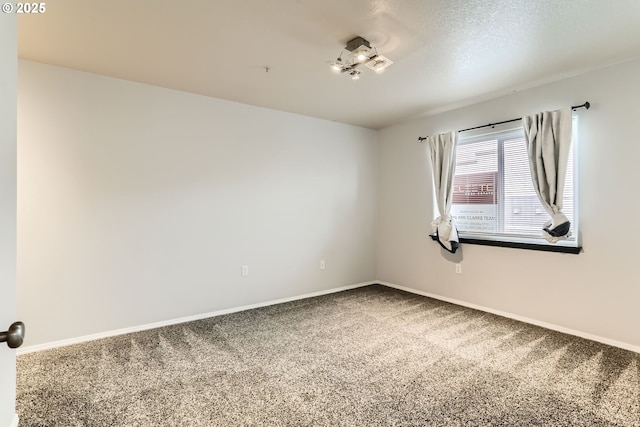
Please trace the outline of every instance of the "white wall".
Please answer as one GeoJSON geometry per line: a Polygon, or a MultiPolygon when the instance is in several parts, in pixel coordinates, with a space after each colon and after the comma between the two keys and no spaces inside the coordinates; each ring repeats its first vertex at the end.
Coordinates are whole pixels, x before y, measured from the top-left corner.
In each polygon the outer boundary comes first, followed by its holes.
{"type": "Polygon", "coordinates": [[[369,130],[24,61],[20,61],[18,100],[18,313],[29,327],[27,346],[298,295],[376,279],[638,346],[640,343],[639,287],[634,244],[640,233],[634,222],[640,203],[634,183],[640,178],[640,147],[633,126],[638,112],[640,61],[636,60],[460,109],[383,129],[377,133],[369,130]],[[423,145],[417,143],[417,137],[585,102],[593,103],[589,111],[580,110],[580,224],[584,253],[572,255],[467,245],[454,257],[447,257],[428,236],[432,210],[431,180],[423,145]],[[462,261],[463,274],[455,275],[453,261],[462,261]],[[249,264],[250,276],[240,277],[241,264],[249,264]],[[327,259],[326,271],[318,270],[319,259],[327,259]]]}
{"type": "Polygon", "coordinates": [[[637,224],[640,201],[638,193],[640,147],[637,134],[640,92],[640,59],[558,82],[434,116],[390,127],[379,132],[377,279],[524,317],[640,347],[640,287],[637,244],[640,240],[640,229],[637,224]],[[589,111],[580,110],[579,185],[580,228],[584,252],[574,255],[462,244],[462,251],[454,257],[445,256],[438,245],[429,238],[433,207],[431,172],[427,165],[425,146],[417,142],[417,137],[513,118],[543,110],[581,104],[587,100],[593,105],[589,111]],[[453,263],[461,260],[463,274],[455,274],[453,263]]]}
{"type": "Polygon", "coordinates": [[[299,295],[375,279],[376,131],[265,109],[20,60],[18,100],[18,310],[29,331],[27,346],[299,295]],[[241,264],[249,265],[249,277],[240,277],[241,264]],[[319,259],[326,259],[326,271],[319,270],[319,259]]]}
{"type": "MultiPolygon", "coordinates": [[[[17,14],[2,14],[0,29],[0,331],[6,331],[12,322],[16,321],[16,94],[17,68],[17,14]]],[[[16,422],[15,413],[15,350],[9,349],[5,343],[0,343],[0,426],[4,427],[9,426],[16,422]]]]}

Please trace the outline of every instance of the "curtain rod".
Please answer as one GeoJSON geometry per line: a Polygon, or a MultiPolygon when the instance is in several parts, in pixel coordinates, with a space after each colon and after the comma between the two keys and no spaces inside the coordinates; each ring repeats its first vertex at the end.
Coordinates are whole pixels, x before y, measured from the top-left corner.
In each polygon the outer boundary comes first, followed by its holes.
{"type": "MultiPolygon", "coordinates": [[[[494,123],[484,124],[486,125],[477,126],[461,130],[458,130],[458,132],[464,132],[472,130],[479,129],[486,127],[494,127],[492,126],[508,123],[517,121],[523,118],[516,118],[512,119],[494,123]]],[[[579,108],[584,108],[588,110],[590,108],[590,104],[587,100],[584,104],[570,107],[573,111],[579,108]]],[[[418,137],[418,141],[421,142],[427,139],[427,137],[418,137]]]]}

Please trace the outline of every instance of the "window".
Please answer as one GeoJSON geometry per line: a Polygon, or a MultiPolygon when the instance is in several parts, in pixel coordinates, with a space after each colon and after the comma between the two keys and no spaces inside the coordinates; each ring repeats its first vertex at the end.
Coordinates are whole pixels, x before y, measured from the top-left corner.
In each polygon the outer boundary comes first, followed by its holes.
{"type": "Polygon", "coordinates": [[[456,169],[453,186],[453,196],[451,213],[463,242],[475,243],[498,244],[498,242],[514,243],[522,246],[535,245],[570,247],[574,248],[578,247],[577,234],[576,196],[575,173],[576,118],[573,118],[573,136],[565,185],[563,203],[563,211],[570,221],[572,237],[568,240],[551,245],[541,236],[543,225],[550,218],[539,201],[531,181],[524,131],[520,122],[512,123],[489,133],[470,135],[460,134],[456,152],[456,169]]]}

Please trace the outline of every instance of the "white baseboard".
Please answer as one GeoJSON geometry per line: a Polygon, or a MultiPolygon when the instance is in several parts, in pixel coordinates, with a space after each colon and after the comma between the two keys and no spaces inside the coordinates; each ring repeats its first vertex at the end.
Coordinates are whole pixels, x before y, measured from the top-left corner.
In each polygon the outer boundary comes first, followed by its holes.
{"type": "MultiPolygon", "coordinates": [[[[185,317],[131,327],[94,334],[42,344],[22,347],[17,350],[18,355],[56,348],[95,340],[172,325],[248,310],[313,297],[334,293],[357,288],[374,284],[379,284],[411,293],[490,313],[548,329],[598,342],[634,352],[640,354],[640,346],[606,338],[514,314],[423,291],[383,281],[371,281],[286,298],[232,308],[185,317]]],[[[11,427],[17,427],[17,414],[14,423],[11,427]]]]}
{"type": "Polygon", "coordinates": [[[353,289],[378,283],[377,281],[371,281],[311,293],[280,299],[232,308],[169,320],[109,331],[68,339],[47,343],[22,347],[17,350],[17,355],[26,354],[70,345],[77,344],[120,335],[173,325],[242,311],[309,298],[343,291],[353,289]]]}
{"type": "Polygon", "coordinates": [[[549,323],[513,314],[450,298],[411,288],[382,281],[378,281],[379,284],[411,293],[474,309],[527,323],[548,329],[590,340],[638,353],[640,353],[640,346],[635,345],[598,336],[549,323]]]}
{"type": "Polygon", "coordinates": [[[18,427],[19,423],[19,419],[18,414],[14,414],[13,420],[12,421],[9,427],[18,427]]]}

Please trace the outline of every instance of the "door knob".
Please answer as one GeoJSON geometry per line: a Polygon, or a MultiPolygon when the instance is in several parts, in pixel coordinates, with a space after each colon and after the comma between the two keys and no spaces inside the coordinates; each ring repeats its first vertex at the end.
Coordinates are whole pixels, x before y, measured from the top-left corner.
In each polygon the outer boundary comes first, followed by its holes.
{"type": "Polygon", "coordinates": [[[7,342],[7,345],[11,348],[17,348],[21,346],[24,340],[25,330],[25,326],[23,322],[17,322],[13,323],[9,328],[8,331],[0,332],[0,342],[7,342]]]}

